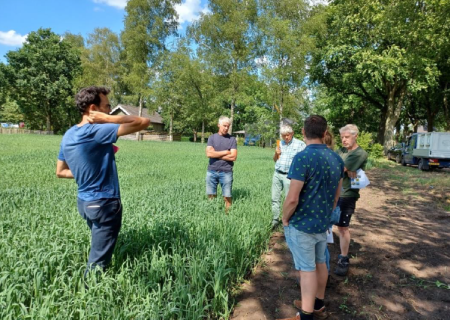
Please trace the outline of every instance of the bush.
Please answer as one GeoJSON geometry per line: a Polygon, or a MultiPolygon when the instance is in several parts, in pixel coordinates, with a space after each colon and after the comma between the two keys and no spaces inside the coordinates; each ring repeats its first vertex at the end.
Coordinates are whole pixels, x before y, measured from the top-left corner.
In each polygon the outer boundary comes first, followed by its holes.
{"type": "Polygon", "coordinates": [[[384,158],[384,149],[382,145],[378,143],[376,143],[371,146],[370,155],[373,158],[377,159],[384,158]]]}
{"type": "Polygon", "coordinates": [[[360,132],[358,135],[357,141],[358,145],[366,151],[366,152],[371,153],[372,146],[373,140],[372,134],[367,132],[360,132]]]}

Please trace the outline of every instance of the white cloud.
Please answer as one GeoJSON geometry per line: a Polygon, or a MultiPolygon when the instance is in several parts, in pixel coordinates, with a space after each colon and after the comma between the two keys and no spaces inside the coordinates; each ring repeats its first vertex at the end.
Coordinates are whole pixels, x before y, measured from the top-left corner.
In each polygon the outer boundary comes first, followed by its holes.
{"type": "Polygon", "coordinates": [[[186,0],[186,1],[179,5],[174,5],[175,9],[177,12],[179,17],[178,20],[179,23],[182,24],[186,22],[190,23],[200,18],[200,13],[206,13],[209,11],[206,6],[204,7],[201,6],[201,0],[186,0]]]}
{"type": "Polygon", "coordinates": [[[11,31],[4,32],[0,31],[0,44],[6,45],[9,46],[21,46],[25,41],[27,37],[27,35],[21,36],[23,35],[18,34],[13,30],[9,30],[11,31]]]}
{"type": "MultiPolygon", "coordinates": [[[[177,12],[179,17],[178,21],[181,25],[186,22],[190,23],[198,19],[199,19],[201,13],[207,14],[210,12],[206,3],[202,8],[201,0],[186,0],[181,4],[173,6],[177,12]]],[[[128,0],[92,0],[94,3],[103,4],[121,9],[125,8],[128,0]]],[[[96,7],[95,10],[99,10],[96,7]]]]}
{"type": "Polygon", "coordinates": [[[105,4],[109,6],[115,7],[119,9],[124,9],[126,6],[128,0],[93,0],[94,3],[105,4]]]}

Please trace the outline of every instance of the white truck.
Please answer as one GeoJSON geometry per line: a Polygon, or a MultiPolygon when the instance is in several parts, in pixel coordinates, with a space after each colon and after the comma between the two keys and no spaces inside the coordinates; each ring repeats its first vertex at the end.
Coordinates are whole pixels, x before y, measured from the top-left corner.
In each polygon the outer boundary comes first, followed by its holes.
{"type": "Polygon", "coordinates": [[[429,132],[427,133],[415,133],[408,137],[402,154],[402,165],[406,166],[408,164],[417,165],[420,170],[425,171],[436,168],[450,168],[450,132],[429,132]]]}

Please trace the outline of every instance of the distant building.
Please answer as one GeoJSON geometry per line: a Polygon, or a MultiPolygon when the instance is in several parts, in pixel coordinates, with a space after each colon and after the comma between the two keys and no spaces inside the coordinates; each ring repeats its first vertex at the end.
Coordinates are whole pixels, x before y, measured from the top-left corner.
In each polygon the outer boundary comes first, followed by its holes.
{"type": "MultiPolygon", "coordinates": [[[[160,132],[164,132],[164,123],[162,117],[156,112],[154,111],[153,110],[149,116],[148,109],[143,107],[142,112],[142,117],[149,118],[151,122],[151,125],[150,125],[153,129],[153,131],[160,132]]],[[[139,116],[139,107],[127,105],[123,105],[119,104],[114,108],[113,109],[110,114],[115,115],[132,115],[139,116]]]]}

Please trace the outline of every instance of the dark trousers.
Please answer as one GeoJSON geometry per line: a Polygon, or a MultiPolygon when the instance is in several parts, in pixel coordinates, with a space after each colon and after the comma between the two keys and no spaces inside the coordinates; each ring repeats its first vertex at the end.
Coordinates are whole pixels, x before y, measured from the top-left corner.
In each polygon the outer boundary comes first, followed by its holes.
{"type": "Polygon", "coordinates": [[[121,226],[122,220],[122,207],[120,199],[102,199],[91,201],[85,201],[78,199],[77,203],[79,212],[83,219],[85,219],[91,231],[91,249],[90,251],[85,275],[92,269],[99,267],[103,270],[105,270],[111,260],[121,226]]]}

